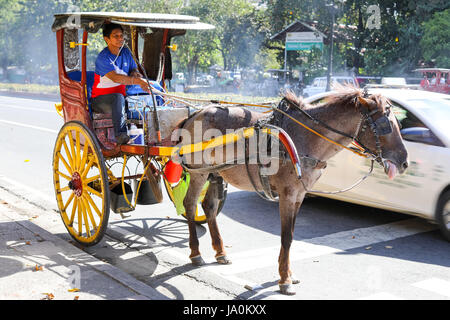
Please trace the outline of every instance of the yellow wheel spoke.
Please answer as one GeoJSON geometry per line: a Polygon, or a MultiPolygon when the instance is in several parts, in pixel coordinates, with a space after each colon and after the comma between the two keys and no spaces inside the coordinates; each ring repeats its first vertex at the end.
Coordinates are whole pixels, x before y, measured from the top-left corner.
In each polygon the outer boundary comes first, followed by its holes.
{"type": "Polygon", "coordinates": [[[76,170],[78,169],[76,165],[76,156],[74,144],[73,139],[72,131],[70,130],[68,135],[70,144],[70,148],[72,152],[71,151],[72,157],[74,170],[76,170]]]}
{"type": "Polygon", "coordinates": [[[85,208],[88,215],[92,223],[94,229],[97,229],[97,225],[96,223],[93,215],[87,200],[84,196],[82,197],[84,208],[85,208]]]}
{"type": "Polygon", "coordinates": [[[88,186],[86,186],[86,191],[87,191],[103,199],[103,198],[102,194],[97,191],[93,189],[88,186]]]}
{"type": "Polygon", "coordinates": [[[72,226],[74,221],[75,215],[76,210],[78,205],[78,200],[76,197],[74,203],[72,210],[71,217],[68,225],[71,226],[72,226]]]}
{"type": "Polygon", "coordinates": [[[84,185],[86,185],[93,181],[100,179],[100,175],[96,175],[96,176],[88,178],[87,177],[84,181],[84,185]]]}
{"type": "Polygon", "coordinates": [[[71,190],[69,186],[65,186],[67,187],[62,188],[56,191],[60,192],[59,193],[71,190]]]}
{"type": "Polygon", "coordinates": [[[86,162],[88,158],[88,144],[86,140],[85,143],[83,150],[83,156],[80,162],[80,166],[79,167],[80,171],[84,171],[85,165],[86,167],[86,162]]]}
{"type": "Polygon", "coordinates": [[[102,214],[91,197],[88,193],[85,193],[85,196],[88,201],[94,209],[99,217],[102,218],[102,214]]]}
{"type": "Polygon", "coordinates": [[[71,177],[67,176],[67,175],[60,172],[61,171],[56,171],[57,174],[61,176],[67,180],[71,181],[72,179],[71,177]]]}
{"type": "Polygon", "coordinates": [[[64,206],[63,211],[65,211],[74,198],[75,194],[73,193],[72,193],[64,206]]]}
{"type": "Polygon", "coordinates": [[[73,173],[73,171],[60,152],[57,152],[57,156],[62,162],[71,176],[73,173]]]}
{"type": "Polygon", "coordinates": [[[89,161],[89,162],[81,175],[81,179],[85,179],[86,176],[90,169],[93,165],[95,160],[96,159],[92,156],[89,161]]]}
{"type": "Polygon", "coordinates": [[[80,167],[81,155],[80,138],[80,133],[78,130],[76,133],[76,147],[75,164],[77,169],[81,168],[80,167]]]}
{"type": "Polygon", "coordinates": [[[87,218],[86,209],[85,205],[84,204],[84,200],[83,202],[81,198],[80,200],[81,210],[82,211],[83,219],[87,236],[89,238],[91,235],[89,222],[87,218]]]}
{"type": "Polygon", "coordinates": [[[82,225],[83,227],[82,218],[82,204],[81,200],[77,199],[78,201],[78,206],[77,210],[78,218],[78,231],[80,237],[82,234],[82,225]]]}
{"type": "Polygon", "coordinates": [[[65,138],[63,138],[62,143],[66,153],[66,155],[71,167],[74,168],[73,156],[72,155],[69,151],[68,147],[66,143],[65,138]]]}

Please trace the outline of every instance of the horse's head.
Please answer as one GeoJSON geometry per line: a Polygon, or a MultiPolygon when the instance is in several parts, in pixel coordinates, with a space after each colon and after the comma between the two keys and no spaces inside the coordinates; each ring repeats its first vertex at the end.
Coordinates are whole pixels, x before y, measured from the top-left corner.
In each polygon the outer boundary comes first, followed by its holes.
{"type": "Polygon", "coordinates": [[[362,116],[362,122],[358,136],[358,140],[376,156],[376,160],[384,167],[384,171],[388,175],[390,179],[393,179],[397,173],[403,174],[408,166],[408,154],[402,139],[398,122],[391,108],[390,102],[384,97],[380,95],[371,95],[367,97],[360,95],[355,101],[362,116]]]}

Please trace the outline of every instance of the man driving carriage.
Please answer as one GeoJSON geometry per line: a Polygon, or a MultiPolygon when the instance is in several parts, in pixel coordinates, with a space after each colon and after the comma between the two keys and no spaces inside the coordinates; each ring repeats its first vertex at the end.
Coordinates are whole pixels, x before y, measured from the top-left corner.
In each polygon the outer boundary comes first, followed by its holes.
{"type": "Polygon", "coordinates": [[[127,129],[125,119],[125,108],[126,86],[138,85],[145,93],[150,91],[147,81],[143,80],[137,66],[129,49],[124,46],[123,28],[117,24],[110,23],[103,26],[103,36],[107,46],[99,54],[96,60],[94,84],[92,90],[92,111],[100,113],[111,113],[112,115],[115,136],[118,143],[123,144],[127,143],[130,139],[127,133],[127,129]]]}

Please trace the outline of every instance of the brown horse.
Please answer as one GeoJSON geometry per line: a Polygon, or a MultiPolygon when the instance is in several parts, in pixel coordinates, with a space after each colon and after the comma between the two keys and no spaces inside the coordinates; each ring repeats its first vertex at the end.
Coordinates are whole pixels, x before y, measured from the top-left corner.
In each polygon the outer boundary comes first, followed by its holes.
{"type": "MultiPolygon", "coordinates": [[[[267,177],[271,192],[278,195],[281,224],[281,247],[279,258],[280,289],[282,294],[296,294],[291,284],[299,282],[291,276],[289,253],[293,235],[296,216],[306,194],[320,177],[327,161],[342,149],[300,126],[295,119],[330,139],[345,146],[354,140],[365,146],[367,151],[371,152],[379,163],[384,166],[386,174],[393,178],[397,172],[403,173],[408,166],[407,153],[400,134],[398,125],[386,99],[378,95],[365,95],[357,88],[341,88],[324,102],[317,105],[305,105],[301,99],[290,93],[285,94],[278,108],[285,113],[275,112],[270,116],[238,107],[226,108],[219,106],[211,106],[195,114],[184,122],[182,129],[189,133],[191,138],[185,141],[185,134],[180,145],[206,140],[204,133],[213,128],[217,135],[229,133],[229,129],[236,129],[255,126],[259,121],[275,124],[281,128],[291,137],[300,158],[302,177],[298,177],[294,165],[281,154],[276,161],[278,171],[267,177]]],[[[201,157],[195,161],[195,157],[183,158],[183,163],[191,175],[190,184],[184,202],[188,220],[189,233],[190,259],[194,265],[200,265],[204,263],[200,253],[194,218],[198,198],[202,188],[208,178],[213,182],[215,177],[222,177],[225,181],[241,190],[256,191],[261,192],[264,188],[260,178],[260,167],[257,163],[219,166],[220,162],[215,158],[220,150],[216,149],[209,154],[208,161],[201,157]]],[[[206,215],[216,259],[218,263],[225,264],[231,263],[226,254],[216,220],[220,191],[220,183],[215,183],[211,183],[202,205],[206,215]]],[[[222,150],[222,157],[227,151],[222,150]]],[[[233,157],[238,154],[233,150],[233,157]]]]}

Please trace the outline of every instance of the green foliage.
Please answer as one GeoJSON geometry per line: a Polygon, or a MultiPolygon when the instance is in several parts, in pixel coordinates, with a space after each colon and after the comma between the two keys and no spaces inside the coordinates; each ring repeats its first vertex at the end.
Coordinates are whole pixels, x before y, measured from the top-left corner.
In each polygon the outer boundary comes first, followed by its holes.
{"type": "Polygon", "coordinates": [[[423,55],[426,60],[434,63],[437,67],[444,68],[450,68],[450,8],[444,11],[435,13],[431,19],[423,23],[424,32],[422,40],[420,41],[420,45],[423,49],[423,55]]]}
{"type": "MultiPolygon", "coordinates": [[[[0,0],[0,68],[5,69],[13,65],[25,67],[29,75],[46,72],[56,77],[56,47],[55,35],[51,30],[54,14],[68,10],[93,11],[155,12],[193,15],[199,17],[201,21],[215,25],[216,29],[205,31],[188,31],[184,37],[175,37],[173,42],[179,44],[179,51],[173,52],[174,72],[185,71],[193,77],[199,72],[207,72],[210,66],[217,64],[229,70],[241,68],[255,69],[259,71],[282,68],[284,64],[284,44],[269,41],[270,37],[297,20],[312,24],[329,38],[331,17],[330,10],[324,5],[331,1],[317,0],[168,0],[0,0]]],[[[450,1],[446,0],[349,0],[339,4],[336,19],[334,39],[334,74],[352,69],[368,75],[394,75],[407,73],[424,63],[441,67],[450,67],[449,14],[450,1]],[[366,25],[370,15],[367,11],[368,5],[379,5],[381,16],[380,29],[369,29],[366,25]]],[[[301,52],[288,52],[288,64],[290,68],[303,71],[307,79],[326,73],[329,46],[325,43],[323,52],[317,50],[301,52]]],[[[92,69],[96,55],[105,45],[100,33],[89,37],[88,63],[92,69]]]]}

